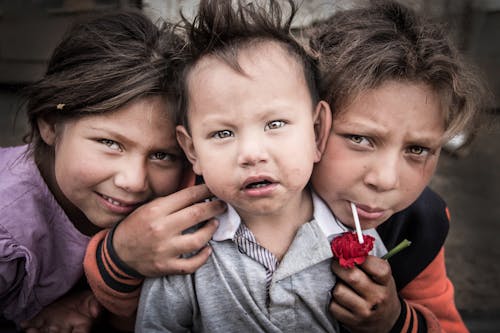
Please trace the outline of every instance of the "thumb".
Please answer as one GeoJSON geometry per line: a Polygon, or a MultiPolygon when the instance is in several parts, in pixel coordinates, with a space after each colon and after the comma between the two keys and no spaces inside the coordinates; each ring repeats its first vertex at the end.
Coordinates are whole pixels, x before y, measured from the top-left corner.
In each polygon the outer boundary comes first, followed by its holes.
{"type": "Polygon", "coordinates": [[[103,306],[100,304],[92,293],[91,293],[87,296],[86,296],[83,302],[82,313],[95,319],[95,318],[99,317],[103,310],[103,306]]]}

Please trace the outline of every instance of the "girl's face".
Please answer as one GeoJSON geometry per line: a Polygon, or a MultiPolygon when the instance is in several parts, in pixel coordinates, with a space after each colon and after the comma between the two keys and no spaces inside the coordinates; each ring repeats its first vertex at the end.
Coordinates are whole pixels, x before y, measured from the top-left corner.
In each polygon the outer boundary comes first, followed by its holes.
{"type": "Polygon", "coordinates": [[[326,150],[321,160],[315,167],[312,178],[313,187],[327,203],[337,218],[346,225],[355,228],[350,205],[350,201],[356,204],[359,217],[363,229],[377,227],[395,213],[409,206],[425,188],[434,172],[437,164],[444,133],[444,121],[438,97],[429,87],[423,84],[396,82],[388,82],[377,88],[363,92],[358,97],[345,107],[335,117],[326,150]]]}
{"type": "Polygon", "coordinates": [[[86,116],[82,118],[52,125],[39,121],[40,132],[45,142],[53,147],[55,153],[52,168],[53,178],[48,181],[51,188],[62,194],[63,199],[59,200],[66,211],[77,208],[95,225],[101,228],[109,227],[121,220],[139,206],[156,197],[169,194],[177,190],[180,184],[183,170],[183,155],[176,141],[174,124],[167,115],[167,103],[161,97],[148,97],[136,101],[122,108],[110,113],[86,116]]]}

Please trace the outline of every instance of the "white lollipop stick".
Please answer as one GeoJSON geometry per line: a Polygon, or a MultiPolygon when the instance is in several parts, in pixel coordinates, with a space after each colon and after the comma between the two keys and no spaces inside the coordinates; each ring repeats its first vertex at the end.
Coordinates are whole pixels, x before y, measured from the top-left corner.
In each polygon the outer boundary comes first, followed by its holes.
{"type": "Polygon", "coordinates": [[[355,204],[351,202],[351,207],[354,220],[355,224],[358,241],[361,245],[362,243],[363,245],[364,241],[358,216],[355,204]]]}

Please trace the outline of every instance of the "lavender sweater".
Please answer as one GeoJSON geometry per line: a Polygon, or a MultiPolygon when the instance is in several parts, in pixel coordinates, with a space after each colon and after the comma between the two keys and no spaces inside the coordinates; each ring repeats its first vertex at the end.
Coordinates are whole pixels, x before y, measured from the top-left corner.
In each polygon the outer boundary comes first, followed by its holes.
{"type": "Polygon", "coordinates": [[[21,146],[10,148],[0,148],[0,313],[6,318],[18,323],[35,315],[43,308],[70,290],[83,274],[82,262],[89,237],[82,234],[75,228],[55,199],[42,178],[33,160],[23,156],[27,146],[21,146]]]}

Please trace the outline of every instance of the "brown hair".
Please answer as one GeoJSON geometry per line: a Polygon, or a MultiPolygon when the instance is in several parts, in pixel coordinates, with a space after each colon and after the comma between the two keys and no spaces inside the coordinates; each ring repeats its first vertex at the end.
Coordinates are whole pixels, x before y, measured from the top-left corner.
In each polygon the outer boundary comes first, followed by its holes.
{"type": "Polygon", "coordinates": [[[170,25],[165,24],[159,29],[151,20],[139,12],[131,11],[111,13],[77,24],[68,31],[63,39],[53,52],[45,76],[25,91],[27,115],[31,126],[31,132],[25,137],[25,141],[30,143],[30,151],[36,154],[49,148],[41,139],[37,124],[38,117],[46,117],[55,121],[62,121],[91,114],[111,112],[138,98],[154,95],[163,95],[172,104],[177,103],[178,95],[174,88],[175,69],[179,67],[176,56],[183,44],[170,25]]]}
{"type": "Polygon", "coordinates": [[[437,94],[441,100],[446,127],[446,133],[449,137],[466,130],[470,133],[476,130],[485,92],[483,85],[470,66],[466,64],[442,28],[420,17],[412,10],[393,1],[371,1],[368,6],[340,11],[318,26],[310,41],[310,46],[319,56],[321,79],[320,95],[330,104],[334,113],[339,111],[362,91],[378,87],[388,80],[422,83],[429,85],[437,94]]]}
{"type": "Polygon", "coordinates": [[[310,92],[313,103],[319,101],[317,65],[316,61],[293,36],[290,31],[292,21],[297,11],[296,5],[292,0],[288,0],[289,11],[286,16],[277,0],[265,0],[266,6],[257,2],[222,0],[201,0],[196,17],[191,22],[183,17],[183,21],[186,31],[188,46],[181,86],[180,117],[181,123],[188,128],[187,116],[188,98],[187,76],[191,70],[201,58],[207,55],[211,55],[220,59],[237,71],[243,72],[238,63],[238,51],[264,41],[275,41],[284,48],[298,63],[302,67],[306,83],[310,92]]]}

